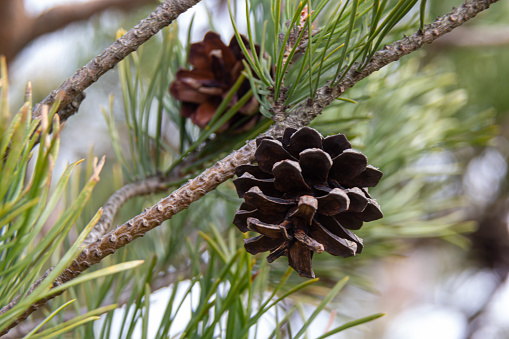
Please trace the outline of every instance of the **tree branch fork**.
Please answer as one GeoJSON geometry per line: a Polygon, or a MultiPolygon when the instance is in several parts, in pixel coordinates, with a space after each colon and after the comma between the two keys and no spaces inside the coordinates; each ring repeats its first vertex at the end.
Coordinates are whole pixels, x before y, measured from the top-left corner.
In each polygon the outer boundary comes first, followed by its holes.
{"type": "MultiPolygon", "coordinates": [[[[106,234],[96,236],[52,285],[57,286],[76,277],[91,266],[99,262],[104,258],[169,219],[233,176],[237,166],[251,163],[254,159],[255,141],[248,141],[246,145],[221,160],[148,209],[106,234]]],[[[345,74],[340,74],[341,81],[334,88],[327,85],[319,88],[314,99],[302,103],[287,112],[274,112],[279,116],[285,116],[283,120],[277,122],[263,135],[268,136],[280,136],[286,127],[300,128],[308,124],[317,116],[333,101],[358,82],[376,71],[408,54],[409,54],[434,41],[472,18],[499,0],[466,0],[464,4],[439,18],[422,30],[389,45],[374,54],[373,58],[363,66],[362,72],[357,71],[359,64],[355,65],[345,74]]],[[[120,53],[113,57],[105,51],[86,65],[71,78],[65,81],[54,93],[67,87],[67,98],[63,103],[72,101],[73,96],[82,91],[113,66],[110,62],[113,58],[117,62],[129,54],[120,53]],[[99,73],[90,74],[89,66],[99,73]]],[[[159,9],[166,4],[166,11],[173,7],[168,3],[177,2],[197,3],[199,0],[190,1],[175,0],[163,2],[148,18],[163,16],[159,9]]],[[[139,188],[147,183],[128,184],[124,189],[134,191],[133,197],[141,194],[152,193],[151,189],[144,190],[139,188]]],[[[9,329],[25,319],[36,309],[49,300],[42,300],[31,306],[9,329]]],[[[109,228],[113,218],[112,216],[102,226],[103,231],[109,228]]],[[[51,102],[52,93],[36,107],[51,102]]],[[[164,17],[174,20],[177,16],[171,16],[166,13],[164,17]]],[[[130,31],[139,31],[140,23],[130,31]]],[[[114,215],[121,204],[111,210],[114,215]]],[[[123,45],[125,43],[117,41],[113,46],[123,45]]],[[[134,51],[137,47],[132,46],[125,50],[134,51]]],[[[153,182],[153,190],[159,184],[153,182]]],[[[115,199],[116,192],[110,199],[115,199]]],[[[6,333],[7,329],[0,336],[6,333]]]]}

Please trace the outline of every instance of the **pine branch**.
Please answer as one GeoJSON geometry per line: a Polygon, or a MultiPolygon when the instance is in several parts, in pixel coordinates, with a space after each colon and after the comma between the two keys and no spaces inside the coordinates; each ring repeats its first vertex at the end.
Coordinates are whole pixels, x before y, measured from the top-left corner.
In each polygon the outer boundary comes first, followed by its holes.
{"type": "Polygon", "coordinates": [[[118,211],[126,202],[132,198],[140,196],[163,192],[170,188],[173,183],[180,181],[186,177],[185,169],[195,161],[199,152],[194,152],[190,154],[177,165],[164,177],[160,175],[146,178],[146,179],[124,185],[110,196],[102,208],[103,212],[102,216],[86,238],[83,244],[88,245],[103,237],[109,230],[112,224],[114,218],[118,211]]]}
{"type": "MultiPolygon", "coordinates": [[[[92,244],[88,245],[58,279],[52,285],[57,286],[76,277],[88,268],[150,230],[160,225],[214,189],[220,184],[232,177],[237,166],[250,163],[254,160],[255,142],[250,140],[245,146],[232,153],[198,176],[147,210],[108,233],[92,244]]],[[[271,136],[280,136],[286,127],[298,128],[306,125],[319,114],[335,99],[342,95],[344,91],[374,72],[433,41],[469,20],[499,0],[467,0],[462,6],[439,18],[432,24],[426,26],[424,30],[399,40],[377,52],[361,71],[357,71],[359,64],[354,65],[344,76],[338,75],[342,80],[334,87],[324,86],[319,89],[314,100],[310,99],[306,102],[297,106],[290,112],[275,112],[277,117],[284,117],[276,122],[264,135],[271,136]]],[[[35,310],[57,294],[51,297],[40,301],[30,306],[28,310],[4,331],[0,336],[25,319],[35,310]]]]}
{"type": "Polygon", "coordinates": [[[111,225],[115,216],[122,205],[130,199],[134,197],[161,192],[167,189],[167,186],[164,179],[158,176],[156,177],[152,177],[136,182],[125,185],[119,189],[112,195],[107,200],[103,207],[103,214],[97,223],[84,241],[84,245],[88,245],[98,240],[107,232],[111,225]]]}
{"type": "Polygon", "coordinates": [[[32,41],[43,35],[59,30],[71,23],[88,19],[94,15],[102,12],[108,9],[118,9],[126,11],[152,3],[156,3],[156,0],[98,0],[79,3],[74,3],[70,5],[57,5],[37,16],[33,16],[26,12],[23,1],[15,0],[4,0],[0,2],[0,54],[4,55],[9,63],[32,41]]]}
{"type": "MultiPolygon", "coordinates": [[[[164,275],[158,275],[150,281],[150,290],[154,292],[167,287],[179,280],[192,278],[192,271],[191,267],[186,267],[182,269],[172,272],[165,272],[164,275]]],[[[37,319],[31,319],[18,325],[2,337],[4,339],[15,339],[24,337],[38,325],[43,320],[39,318],[37,319]]],[[[120,294],[117,299],[113,294],[108,294],[106,298],[101,303],[101,307],[114,304],[119,308],[128,303],[132,297],[132,286],[127,285],[120,294]]],[[[61,323],[69,321],[77,317],[77,312],[74,310],[59,314],[59,322],[61,323]]],[[[83,314],[89,311],[88,307],[81,307],[79,310],[79,314],[83,314]]],[[[41,282],[46,275],[40,278],[41,282]]],[[[202,270],[205,271],[205,266],[203,265],[202,270]]]]}
{"type": "Polygon", "coordinates": [[[85,98],[85,93],[80,93],[74,97],[71,101],[70,103],[65,106],[62,107],[59,111],[59,117],[60,121],[65,121],[68,117],[73,115],[77,113],[82,102],[85,98]]]}
{"type": "MultiPolygon", "coordinates": [[[[104,258],[151,230],[181,211],[189,207],[191,203],[198,200],[234,175],[235,168],[242,164],[246,164],[254,161],[255,142],[251,141],[239,150],[235,151],[195,178],[150,208],[105,235],[95,242],[87,246],[53,284],[54,288],[76,277],[91,266],[99,262],[104,258]]],[[[0,334],[2,336],[18,323],[24,320],[32,313],[49,300],[64,292],[64,291],[43,299],[32,305],[0,334]]],[[[17,302],[13,301],[9,305],[11,309],[17,302]]]]}
{"type": "Polygon", "coordinates": [[[333,87],[326,85],[318,89],[314,100],[309,99],[308,101],[298,105],[292,112],[285,121],[280,124],[280,128],[291,127],[301,127],[307,125],[316,117],[334,100],[343,94],[347,89],[352,87],[358,82],[392,62],[399,60],[403,56],[411,53],[430,43],[471,19],[494,3],[499,0],[467,0],[464,4],[445,15],[439,18],[433,23],[424,27],[423,31],[419,31],[410,36],[404,38],[395,42],[381,50],[375,53],[373,57],[360,72],[358,69],[361,63],[355,63],[347,73],[338,75],[339,82],[337,86],[333,87]]]}
{"type": "MultiPolygon", "coordinates": [[[[95,82],[103,75],[131,53],[137,49],[163,28],[169,25],[181,14],[196,4],[201,0],[167,0],[162,3],[146,18],[142,20],[114,43],[76,72],[73,76],[69,78],[57,89],[53,91],[42,101],[35,106],[32,114],[34,118],[39,118],[41,113],[41,109],[43,105],[52,106],[58,93],[64,93],[61,103],[61,107],[65,106],[71,102],[74,98],[95,82]]],[[[65,121],[63,116],[60,121],[65,121]]]]}

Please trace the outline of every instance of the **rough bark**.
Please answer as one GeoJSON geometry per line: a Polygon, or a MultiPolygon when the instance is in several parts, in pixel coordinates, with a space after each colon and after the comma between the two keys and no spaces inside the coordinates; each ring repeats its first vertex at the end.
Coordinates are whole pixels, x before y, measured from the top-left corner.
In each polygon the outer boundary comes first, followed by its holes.
{"type": "Polygon", "coordinates": [[[432,42],[461,25],[489,7],[499,0],[467,0],[464,4],[441,17],[431,24],[424,27],[424,31],[419,31],[392,44],[377,52],[361,71],[357,70],[360,64],[356,63],[345,75],[341,74],[338,76],[342,79],[337,86],[333,87],[326,85],[322,87],[318,90],[314,99],[303,103],[297,106],[285,122],[280,124],[280,128],[291,127],[300,127],[306,125],[322,112],[324,108],[359,81],[365,78],[374,72],[410,53],[411,53],[432,42]]]}
{"type": "Polygon", "coordinates": [[[187,167],[192,165],[200,152],[192,152],[172,169],[165,177],[161,175],[146,178],[142,180],[124,185],[110,196],[103,206],[103,214],[97,223],[86,238],[84,244],[88,245],[96,241],[102,237],[107,233],[112,225],[113,219],[125,202],[135,197],[163,192],[169,189],[173,183],[182,181],[187,176],[187,167]]]}
{"type": "Polygon", "coordinates": [[[104,235],[108,230],[117,212],[124,203],[133,197],[161,192],[167,189],[163,179],[159,177],[152,177],[141,181],[128,184],[123,186],[112,195],[103,206],[103,214],[97,223],[87,237],[84,242],[87,245],[96,241],[104,235]]]}
{"type": "Polygon", "coordinates": [[[199,0],[167,0],[162,3],[146,18],[142,20],[135,26],[110,46],[80,69],[71,77],[65,81],[60,87],[53,91],[41,102],[34,107],[33,118],[39,118],[42,106],[46,105],[51,106],[54,102],[58,94],[62,92],[61,108],[69,103],[78,95],[95,82],[104,74],[111,69],[128,55],[137,49],[163,28],[169,25],[181,14],[201,1],[199,0]]]}

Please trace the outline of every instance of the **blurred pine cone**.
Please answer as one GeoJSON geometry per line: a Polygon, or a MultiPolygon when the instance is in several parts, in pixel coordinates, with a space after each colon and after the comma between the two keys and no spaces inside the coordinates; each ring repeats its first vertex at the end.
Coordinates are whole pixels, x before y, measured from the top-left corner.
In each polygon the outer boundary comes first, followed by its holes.
{"type": "Polygon", "coordinates": [[[313,253],[321,253],[325,251],[333,255],[347,257],[360,253],[363,247],[362,240],[349,230],[358,230],[363,223],[382,218],[382,213],[378,204],[368,193],[364,187],[376,187],[383,173],[372,166],[368,165],[366,156],[359,152],[351,149],[351,145],[343,133],[323,138],[319,132],[309,127],[305,127],[298,130],[287,128],[283,137],[276,140],[269,138],[258,139],[255,155],[258,165],[241,165],[235,170],[238,178],[234,180],[238,195],[245,200],[236,214],[233,222],[242,232],[253,231],[262,235],[245,240],[245,248],[251,255],[270,250],[267,260],[271,262],[283,255],[288,256],[290,266],[302,276],[310,278],[315,277],[311,264],[313,253]]]}
{"type": "MultiPolygon", "coordinates": [[[[231,40],[228,46],[223,43],[219,35],[213,32],[208,32],[202,41],[191,45],[189,55],[189,62],[194,68],[190,70],[180,68],[176,74],[176,79],[170,86],[170,93],[178,100],[182,102],[181,115],[189,119],[200,128],[204,128],[212,118],[223,99],[241,74],[244,69],[242,51],[235,36],[231,40]]],[[[217,132],[223,132],[231,127],[238,133],[249,129],[254,126],[261,116],[258,112],[259,103],[253,95],[248,102],[233,117],[220,128],[217,132]],[[251,116],[251,119],[246,119],[246,116],[251,116]]],[[[227,106],[232,106],[250,90],[250,83],[246,78],[227,106]]],[[[246,37],[242,36],[243,43],[251,54],[249,42],[246,37]]],[[[256,53],[261,52],[256,44],[256,53]]]]}

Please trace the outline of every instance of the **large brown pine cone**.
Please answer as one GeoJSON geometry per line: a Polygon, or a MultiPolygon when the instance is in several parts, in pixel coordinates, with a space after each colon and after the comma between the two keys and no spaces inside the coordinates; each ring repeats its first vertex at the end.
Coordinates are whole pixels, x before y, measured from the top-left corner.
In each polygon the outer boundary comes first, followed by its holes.
{"type": "MultiPolygon", "coordinates": [[[[189,62],[194,68],[190,70],[180,68],[176,74],[176,80],[170,85],[170,93],[178,100],[182,102],[181,115],[191,119],[193,123],[202,128],[206,126],[212,118],[223,99],[241,74],[244,69],[242,51],[234,35],[228,46],[223,43],[219,35],[213,32],[208,32],[202,41],[191,45],[189,55],[189,62]]],[[[258,112],[259,104],[253,95],[232,119],[223,125],[218,132],[222,132],[232,126],[237,133],[253,127],[261,116],[258,112]]],[[[250,90],[250,83],[246,78],[230,102],[228,107],[232,106],[250,90]]],[[[242,36],[243,42],[250,53],[249,41],[242,36]]]]}
{"type": "Polygon", "coordinates": [[[382,218],[382,213],[378,204],[368,193],[365,188],[376,186],[383,173],[367,163],[367,157],[360,152],[351,149],[351,145],[343,133],[323,138],[319,132],[309,127],[305,127],[298,130],[288,128],[278,140],[263,138],[257,140],[257,149],[255,155],[258,165],[243,165],[236,169],[237,178],[234,182],[239,196],[245,200],[236,214],[233,222],[242,232],[253,231],[262,235],[245,240],[245,248],[251,255],[270,250],[267,260],[271,262],[283,255],[288,256],[290,266],[302,276],[314,278],[311,261],[314,252],[319,253],[326,251],[333,255],[347,257],[360,253],[363,247],[362,240],[349,230],[358,230],[365,222],[382,218]]]}

